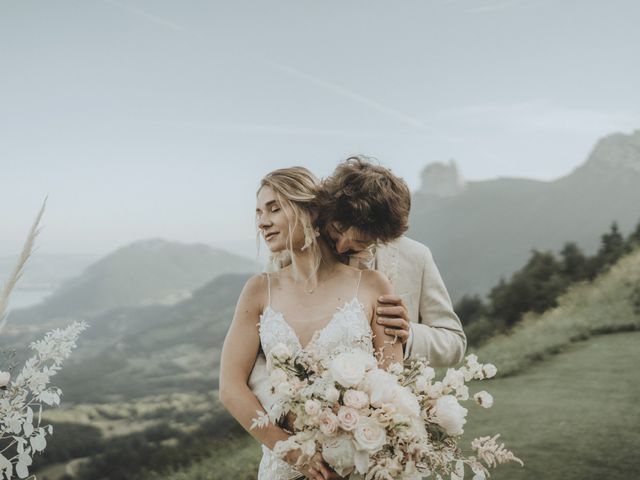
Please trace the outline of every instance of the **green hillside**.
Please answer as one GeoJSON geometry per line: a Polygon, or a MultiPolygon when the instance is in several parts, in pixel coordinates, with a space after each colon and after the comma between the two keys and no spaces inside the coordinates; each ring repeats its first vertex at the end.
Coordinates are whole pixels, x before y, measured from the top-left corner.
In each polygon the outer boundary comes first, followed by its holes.
{"type": "Polygon", "coordinates": [[[89,266],[79,275],[67,281],[49,297],[40,304],[13,312],[11,322],[14,326],[27,325],[50,325],[56,321],[66,323],[69,317],[82,318],[93,316],[114,308],[153,305],[171,305],[189,297],[193,291],[203,286],[218,276],[228,273],[253,273],[259,269],[255,261],[203,244],[185,244],[157,239],[150,239],[129,244],[115,251],[89,266]]]}
{"type": "Polygon", "coordinates": [[[494,363],[498,366],[502,375],[510,375],[526,369],[530,364],[567,349],[574,342],[586,339],[594,335],[624,331],[640,330],[640,250],[636,250],[624,257],[609,270],[589,283],[580,283],[572,287],[558,299],[558,306],[540,315],[528,314],[509,334],[496,337],[478,349],[469,350],[481,358],[494,363]]]}

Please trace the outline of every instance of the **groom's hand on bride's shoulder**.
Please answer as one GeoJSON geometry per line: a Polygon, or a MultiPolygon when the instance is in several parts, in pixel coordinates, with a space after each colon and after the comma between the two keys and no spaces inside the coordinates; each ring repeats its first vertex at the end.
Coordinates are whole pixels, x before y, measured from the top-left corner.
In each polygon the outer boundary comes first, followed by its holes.
{"type": "Polygon", "coordinates": [[[385,326],[385,333],[392,336],[396,336],[404,345],[409,337],[410,327],[410,321],[408,311],[401,297],[396,295],[382,295],[378,300],[376,311],[376,321],[385,326]]]}

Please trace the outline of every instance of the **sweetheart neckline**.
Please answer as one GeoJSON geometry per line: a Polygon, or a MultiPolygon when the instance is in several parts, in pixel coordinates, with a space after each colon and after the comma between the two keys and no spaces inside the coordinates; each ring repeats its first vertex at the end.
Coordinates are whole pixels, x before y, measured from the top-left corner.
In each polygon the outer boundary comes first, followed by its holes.
{"type": "Polygon", "coordinates": [[[343,311],[347,306],[351,305],[355,302],[359,308],[360,312],[365,313],[364,305],[360,301],[356,295],[351,300],[347,300],[343,304],[336,307],[336,311],[332,314],[331,318],[324,326],[319,329],[315,330],[310,339],[304,347],[298,335],[293,327],[288,322],[281,311],[277,311],[270,306],[272,305],[268,305],[260,316],[261,320],[260,325],[262,324],[262,318],[267,310],[269,310],[278,318],[280,318],[292,334],[301,350],[306,350],[321,334],[325,330],[333,323],[339,313],[343,311]]]}

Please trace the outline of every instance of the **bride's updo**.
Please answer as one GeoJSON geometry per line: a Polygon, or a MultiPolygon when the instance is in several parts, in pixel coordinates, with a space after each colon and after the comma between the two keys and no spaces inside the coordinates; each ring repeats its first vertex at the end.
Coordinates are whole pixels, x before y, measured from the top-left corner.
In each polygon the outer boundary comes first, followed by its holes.
{"type": "MultiPolygon", "coordinates": [[[[304,245],[301,249],[309,252],[313,260],[312,278],[316,273],[321,261],[321,253],[317,239],[319,235],[318,230],[314,224],[318,216],[316,199],[321,187],[319,179],[310,171],[306,168],[297,166],[275,170],[267,174],[262,178],[257,193],[266,185],[272,189],[279,204],[287,207],[294,215],[286,214],[290,225],[290,232],[294,231],[298,226],[302,226],[304,234],[304,245]]],[[[277,268],[292,262],[294,274],[296,274],[295,256],[288,255],[293,251],[292,237],[290,233],[288,240],[288,251],[275,254],[271,257],[272,268],[277,268]]]]}

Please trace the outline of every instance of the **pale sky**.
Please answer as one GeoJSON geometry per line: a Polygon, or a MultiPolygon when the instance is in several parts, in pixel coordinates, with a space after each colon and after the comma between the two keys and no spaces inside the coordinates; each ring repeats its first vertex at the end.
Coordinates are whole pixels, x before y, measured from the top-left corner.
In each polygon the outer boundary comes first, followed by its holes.
{"type": "Polygon", "coordinates": [[[302,164],[324,177],[349,153],[373,154],[417,189],[421,169],[429,163],[454,158],[467,180],[514,176],[550,180],[566,174],[583,162],[597,139],[615,131],[629,132],[640,127],[640,3],[636,1],[564,0],[361,0],[221,1],[135,0],[0,0],[0,210],[2,221],[0,256],[16,254],[45,195],[50,195],[39,244],[40,252],[105,254],[132,241],[154,237],[220,246],[251,256],[255,249],[253,216],[256,188],[262,175],[275,168],[302,164]]]}

